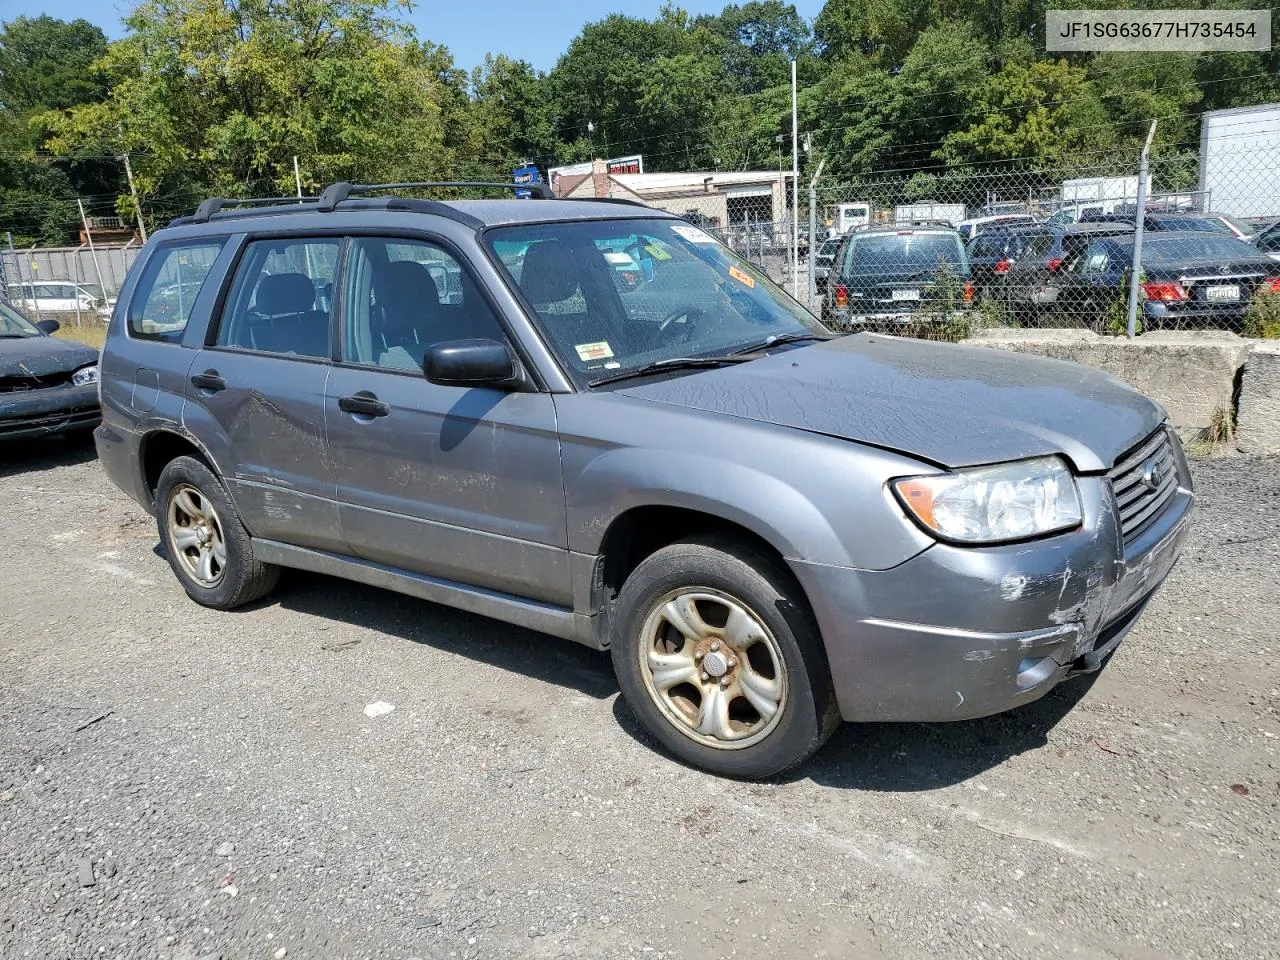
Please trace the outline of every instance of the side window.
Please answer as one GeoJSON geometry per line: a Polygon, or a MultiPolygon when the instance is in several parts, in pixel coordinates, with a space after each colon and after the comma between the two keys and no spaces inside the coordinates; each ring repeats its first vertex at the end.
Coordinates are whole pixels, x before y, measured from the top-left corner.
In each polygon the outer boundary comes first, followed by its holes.
{"type": "Polygon", "coordinates": [[[1276,226],[1263,234],[1257,241],[1257,247],[1264,252],[1280,252],[1280,226],[1276,226]]]}
{"type": "Polygon", "coordinates": [[[243,252],[218,331],[217,346],[319,359],[329,358],[330,308],[342,245],[338,238],[289,238],[252,241],[243,252]]]}
{"type": "Polygon", "coordinates": [[[1105,243],[1094,243],[1088,248],[1082,258],[1081,272],[1086,274],[1093,273],[1101,273],[1106,271],[1108,262],[1108,252],[1105,243]]]}
{"type": "Polygon", "coordinates": [[[427,350],[436,343],[471,338],[506,339],[502,326],[471,274],[442,246],[425,241],[401,239],[355,238],[350,243],[345,276],[341,358],[346,362],[421,373],[427,350]]]}
{"type": "Polygon", "coordinates": [[[158,249],[150,258],[129,303],[127,320],[130,335],[135,338],[179,342],[189,320],[193,305],[224,243],[222,237],[183,244],[174,244],[158,249]]]}

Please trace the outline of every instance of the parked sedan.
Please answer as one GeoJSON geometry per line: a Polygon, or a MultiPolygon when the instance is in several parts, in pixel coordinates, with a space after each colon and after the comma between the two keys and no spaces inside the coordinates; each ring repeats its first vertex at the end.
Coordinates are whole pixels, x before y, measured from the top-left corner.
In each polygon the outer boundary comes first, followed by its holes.
{"type": "Polygon", "coordinates": [[[827,292],[823,302],[823,318],[844,328],[903,323],[923,310],[942,313],[971,306],[974,295],[969,262],[959,235],[954,229],[937,227],[871,228],[851,235],[839,252],[828,279],[827,292]]]}
{"type": "Polygon", "coordinates": [[[85,345],[55,338],[49,335],[60,326],[52,319],[33,324],[7,304],[0,302],[0,440],[55,434],[92,428],[100,421],[98,394],[98,352],[85,345]]]}
{"type": "Polygon", "coordinates": [[[39,313],[61,313],[92,312],[105,317],[109,316],[115,302],[115,297],[107,297],[102,288],[95,284],[66,281],[31,281],[8,284],[8,299],[27,310],[39,313]]]}
{"type": "MultiPolygon", "coordinates": [[[[1143,241],[1142,256],[1144,326],[1149,329],[1192,326],[1239,330],[1250,299],[1260,291],[1280,292],[1280,266],[1249,244],[1232,237],[1201,232],[1152,234],[1143,241]]],[[[1133,261],[1133,238],[1111,237],[1094,241],[1072,262],[1053,287],[1054,298],[1067,314],[1079,317],[1083,324],[1098,329],[1105,325],[1109,306],[1124,297],[1124,284],[1133,261]]]]}

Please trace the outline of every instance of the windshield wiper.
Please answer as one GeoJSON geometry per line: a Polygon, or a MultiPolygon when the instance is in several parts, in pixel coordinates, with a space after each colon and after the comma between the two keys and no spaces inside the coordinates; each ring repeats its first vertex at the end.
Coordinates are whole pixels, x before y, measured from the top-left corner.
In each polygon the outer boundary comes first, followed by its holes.
{"type": "Polygon", "coordinates": [[[678,357],[655,361],[635,369],[606,376],[588,381],[587,386],[591,388],[615,382],[652,375],[669,370],[705,368],[712,368],[732,364],[747,362],[751,358],[735,355],[700,357],[678,357]]]}
{"type": "Polygon", "coordinates": [[[812,333],[797,333],[772,336],[761,342],[733,351],[730,356],[739,356],[754,353],[785,344],[812,341],[824,342],[835,338],[835,337],[812,333]]]}

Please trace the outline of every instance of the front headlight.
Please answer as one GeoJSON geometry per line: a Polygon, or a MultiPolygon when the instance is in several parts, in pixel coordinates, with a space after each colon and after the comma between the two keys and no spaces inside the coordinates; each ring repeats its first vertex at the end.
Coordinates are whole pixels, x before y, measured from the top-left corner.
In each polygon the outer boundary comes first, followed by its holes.
{"type": "Polygon", "coordinates": [[[98,382],[99,376],[99,369],[97,364],[91,364],[80,368],[72,374],[72,383],[77,386],[81,386],[98,382]]]}
{"type": "Polygon", "coordinates": [[[929,531],[944,540],[975,544],[996,543],[1040,536],[1077,526],[1082,521],[1082,507],[1075,481],[1066,463],[1058,457],[1045,457],[998,465],[926,476],[902,478],[892,482],[893,489],[910,514],[929,531]]]}

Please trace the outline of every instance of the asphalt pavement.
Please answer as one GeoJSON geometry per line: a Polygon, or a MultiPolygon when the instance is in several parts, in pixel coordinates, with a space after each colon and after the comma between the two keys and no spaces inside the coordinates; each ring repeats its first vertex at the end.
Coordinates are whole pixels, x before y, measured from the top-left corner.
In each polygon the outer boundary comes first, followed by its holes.
{"type": "Polygon", "coordinates": [[[655,751],[619,700],[606,655],[449,609],[330,578],[290,574],[273,597],[240,612],[214,613],[188,602],[159,551],[153,520],[107,483],[89,447],[59,441],[0,450],[0,957],[9,958],[807,958],[1276,958],[1280,948],[1280,461],[1231,458],[1194,463],[1200,498],[1189,546],[1173,576],[1105,670],[1012,714],[960,724],[845,726],[812,763],[784,781],[746,785],[688,770],[655,751]]]}

